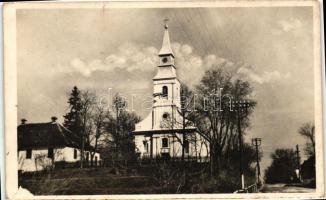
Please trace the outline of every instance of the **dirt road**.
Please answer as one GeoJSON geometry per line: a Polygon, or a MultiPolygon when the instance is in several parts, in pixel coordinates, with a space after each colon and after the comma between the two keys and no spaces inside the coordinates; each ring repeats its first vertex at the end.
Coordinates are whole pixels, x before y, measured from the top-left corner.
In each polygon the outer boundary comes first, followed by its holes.
{"type": "Polygon", "coordinates": [[[308,193],[315,192],[315,189],[313,188],[308,188],[297,186],[291,186],[284,184],[265,184],[261,192],[266,193],[308,193]]]}

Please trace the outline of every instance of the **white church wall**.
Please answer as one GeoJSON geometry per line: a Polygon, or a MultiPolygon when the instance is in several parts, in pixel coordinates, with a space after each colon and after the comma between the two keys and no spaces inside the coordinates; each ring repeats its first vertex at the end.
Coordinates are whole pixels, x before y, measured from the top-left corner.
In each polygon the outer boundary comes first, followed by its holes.
{"type": "MultiPolygon", "coordinates": [[[[174,134],[153,134],[153,158],[160,156],[161,156],[164,148],[164,152],[168,152],[171,158],[172,157],[182,157],[182,144],[181,146],[182,138],[182,134],[176,134],[175,133],[175,137],[172,137],[174,134]],[[168,147],[166,148],[162,146],[162,139],[167,137],[168,141],[168,147]],[[179,140],[177,138],[178,136],[179,140]]],[[[205,143],[204,145],[204,140],[201,140],[198,133],[192,133],[197,135],[197,139],[195,143],[193,140],[189,142],[189,149],[188,154],[185,150],[185,157],[201,157],[203,161],[208,156],[208,152],[205,143]]],[[[143,135],[136,135],[135,138],[135,142],[137,150],[140,154],[142,158],[151,156],[150,155],[151,143],[151,141],[150,137],[146,137],[143,135]],[[146,148],[145,143],[147,142],[148,146],[148,150],[146,150],[146,148]]]]}

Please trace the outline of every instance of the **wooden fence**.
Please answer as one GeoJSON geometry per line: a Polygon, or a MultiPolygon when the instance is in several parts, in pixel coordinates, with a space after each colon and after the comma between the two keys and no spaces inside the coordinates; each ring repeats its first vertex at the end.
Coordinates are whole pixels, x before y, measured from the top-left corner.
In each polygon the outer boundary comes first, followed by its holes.
{"type": "Polygon", "coordinates": [[[237,190],[233,193],[257,193],[259,192],[258,185],[259,184],[255,183],[249,186],[244,188],[244,189],[237,190]]]}

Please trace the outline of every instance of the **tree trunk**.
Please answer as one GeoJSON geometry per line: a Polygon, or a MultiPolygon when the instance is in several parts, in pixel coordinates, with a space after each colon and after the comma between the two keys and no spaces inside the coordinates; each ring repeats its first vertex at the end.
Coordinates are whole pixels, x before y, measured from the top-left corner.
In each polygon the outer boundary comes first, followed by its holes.
{"type": "Polygon", "coordinates": [[[91,164],[90,162],[91,166],[92,168],[93,166],[94,155],[96,154],[92,153],[91,154],[91,164]]]}
{"type": "Polygon", "coordinates": [[[210,173],[211,177],[213,177],[213,173],[214,171],[213,167],[214,165],[214,158],[213,160],[214,157],[213,146],[214,145],[210,144],[210,155],[209,153],[210,159],[210,173]]]}
{"type": "Polygon", "coordinates": [[[219,147],[215,147],[217,148],[215,151],[216,152],[215,155],[214,160],[215,158],[215,168],[214,166],[215,173],[214,173],[216,177],[218,177],[220,173],[220,164],[221,152],[218,148],[219,147]]]}
{"type": "MultiPolygon", "coordinates": [[[[81,155],[80,159],[81,163],[80,164],[80,168],[83,168],[84,158],[84,139],[83,139],[82,140],[81,151],[81,155]]],[[[82,137],[83,138],[83,135],[82,137]]]]}

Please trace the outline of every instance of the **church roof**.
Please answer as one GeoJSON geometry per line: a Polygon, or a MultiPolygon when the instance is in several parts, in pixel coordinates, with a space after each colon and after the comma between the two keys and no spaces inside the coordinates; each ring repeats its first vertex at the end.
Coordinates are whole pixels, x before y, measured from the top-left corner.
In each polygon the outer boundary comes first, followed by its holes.
{"type": "Polygon", "coordinates": [[[153,79],[153,80],[166,79],[171,79],[172,77],[172,79],[177,77],[176,72],[172,67],[160,67],[160,68],[157,72],[157,73],[153,79]]]}
{"type": "Polygon", "coordinates": [[[159,55],[169,55],[169,54],[174,56],[171,46],[170,41],[168,29],[167,23],[164,27],[165,28],[164,33],[163,39],[162,46],[161,50],[159,51],[159,55]]]}

